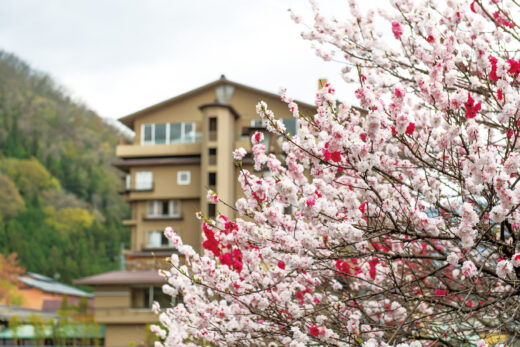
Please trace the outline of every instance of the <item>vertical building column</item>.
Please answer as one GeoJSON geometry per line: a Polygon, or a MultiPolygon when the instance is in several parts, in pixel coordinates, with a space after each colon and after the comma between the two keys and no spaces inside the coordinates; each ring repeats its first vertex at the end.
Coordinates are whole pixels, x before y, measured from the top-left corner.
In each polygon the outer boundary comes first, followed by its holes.
{"type": "MultiPolygon", "coordinates": [[[[207,192],[209,188],[209,172],[216,172],[216,183],[215,190],[218,195],[220,200],[234,207],[235,188],[234,175],[234,163],[232,155],[234,148],[235,139],[234,128],[235,116],[228,105],[211,104],[209,105],[204,105],[200,107],[203,113],[203,131],[201,152],[201,210],[208,216],[208,209],[207,192]],[[209,149],[215,147],[217,159],[214,165],[209,165],[209,149]],[[216,138],[210,135],[210,118],[216,118],[216,138]]],[[[230,217],[234,217],[234,210],[220,201],[217,205],[217,211],[230,217]]]]}

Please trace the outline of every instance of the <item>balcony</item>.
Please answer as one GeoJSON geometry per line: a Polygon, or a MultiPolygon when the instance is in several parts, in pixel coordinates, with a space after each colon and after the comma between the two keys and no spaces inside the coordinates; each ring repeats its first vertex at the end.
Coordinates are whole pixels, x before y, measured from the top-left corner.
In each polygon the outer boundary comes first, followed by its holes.
{"type": "Polygon", "coordinates": [[[169,144],[147,145],[134,144],[128,145],[118,145],[116,148],[116,155],[121,158],[153,157],[169,156],[192,155],[200,155],[201,151],[201,142],[195,142],[193,143],[181,143],[169,144]]]}
{"type": "Polygon", "coordinates": [[[145,221],[179,221],[183,220],[183,215],[182,213],[178,215],[165,215],[153,216],[149,216],[146,214],[142,214],[142,220],[145,221]]]}
{"type": "Polygon", "coordinates": [[[141,248],[140,248],[142,252],[150,252],[150,256],[152,257],[159,256],[157,255],[164,253],[162,252],[166,252],[167,256],[169,256],[174,253],[178,254],[177,253],[177,249],[173,244],[157,245],[151,245],[147,243],[141,243],[141,248]],[[158,254],[156,254],[155,255],[156,251],[158,254]]]}
{"type": "Polygon", "coordinates": [[[137,225],[137,220],[135,219],[129,219],[125,220],[122,220],[122,224],[125,226],[133,226],[137,225]]]}
{"type": "Polygon", "coordinates": [[[95,307],[95,319],[96,323],[105,324],[115,323],[120,324],[144,324],[153,323],[157,321],[157,316],[149,309],[145,308],[141,309],[126,307],[95,307]]]}
{"type": "Polygon", "coordinates": [[[147,193],[154,192],[155,185],[153,182],[152,185],[150,188],[132,188],[121,191],[118,193],[124,195],[132,193],[147,193]]]}

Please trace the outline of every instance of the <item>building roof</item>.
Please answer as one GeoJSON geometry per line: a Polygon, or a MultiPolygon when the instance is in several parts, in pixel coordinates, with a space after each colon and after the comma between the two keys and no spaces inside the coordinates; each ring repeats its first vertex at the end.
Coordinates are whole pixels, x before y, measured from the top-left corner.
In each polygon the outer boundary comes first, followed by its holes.
{"type": "MultiPolygon", "coordinates": [[[[242,84],[226,79],[223,74],[220,79],[214,81],[192,90],[169,99],[120,118],[118,120],[130,128],[133,128],[133,124],[134,120],[145,114],[173,104],[208,89],[216,87],[217,85],[224,84],[230,85],[235,87],[253,92],[258,95],[263,95],[269,97],[279,98],[280,96],[277,94],[269,92],[242,84]]],[[[294,100],[300,105],[315,109],[317,106],[303,102],[294,100]]],[[[224,106],[229,107],[229,105],[223,105],[217,104],[220,106],[224,106]]],[[[235,117],[239,116],[235,112],[235,117]]]]}
{"type": "MultiPolygon", "coordinates": [[[[42,303],[42,306],[41,311],[50,312],[55,312],[59,310],[61,308],[63,301],[62,299],[44,299],[42,303]]],[[[73,297],[67,299],[67,303],[69,306],[78,305],[80,299],[73,297]]],[[[94,298],[89,298],[87,302],[88,308],[90,309],[94,309],[94,298]]]]}
{"type": "Polygon", "coordinates": [[[74,281],[75,284],[88,285],[106,285],[129,284],[160,284],[165,283],[165,279],[158,274],[158,271],[152,270],[148,270],[146,271],[113,271],[99,274],[87,277],[74,281]]]}
{"type": "Polygon", "coordinates": [[[19,281],[30,287],[37,288],[43,291],[53,293],[90,298],[94,295],[76,288],[56,281],[46,276],[37,273],[27,272],[26,275],[20,277],[19,281]]]}
{"type": "Polygon", "coordinates": [[[9,320],[10,317],[15,316],[22,318],[20,319],[25,319],[29,317],[34,314],[44,317],[46,319],[53,318],[57,317],[55,312],[43,312],[39,310],[32,309],[15,306],[0,305],[0,320],[9,320]]]}

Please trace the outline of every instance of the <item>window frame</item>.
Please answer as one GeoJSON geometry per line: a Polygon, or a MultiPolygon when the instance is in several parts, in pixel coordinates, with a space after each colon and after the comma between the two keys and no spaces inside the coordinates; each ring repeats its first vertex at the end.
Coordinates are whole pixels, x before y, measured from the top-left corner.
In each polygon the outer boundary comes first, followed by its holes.
{"type": "Polygon", "coordinates": [[[146,217],[150,219],[171,218],[181,218],[181,201],[178,199],[171,199],[169,200],[151,200],[147,201],[146,212],[146,217]],[[168,203],[168,214],[162,214],[163,206],[164,202],[168,203]]]}
{"type": "Polygon", "coordinates": [[[125,188],[128,192],[129,191],[131,190],[131,175],[129,172],[127,175],[126,173],[125,182],[125,188]]]}
{"type": "Polygon", "coordinates": [[[267,122],[265,120],[261,119],[254,119],[252,120],[251,121],[251,127],[256,128],[266,128],[267,126],[267,122]],[[256,124],[259,122],[260,122],[260,124],[256,124]]]}
{"type": "Polygon", "coordinates": [[[166,237],[162,231],[154,230],[148,230],[146,234],[146,248],[151,249],[166,249],[173,248],[173,243],[168,239],[166,237]],[[152,233],[156,235],[159,234],[160,236],[160,241],[158,245],[154,243],[150,242],[150,236],[152,233]],[[164,244],[163,241],[167,241],[164,244]]]}
{"type": "Polygon", "coordinates": [[[148,191],[153,190],[153,182],[154,184],[153,176],[153,172],[151,171],[137,171],[135,175],[135,190],[138,191],[148,191]],[[143,178],[139,179],[140,175],[141,177],[145,174],[149,174],[150,175],[149,186],[147,186],[143,187],[143,178]]]}
{"type": "Polygon", "coordinates": [[[190,185],[191,183],[191,171],[189,170],[179,170],[177,173],[177,184],[180,185],[190,185]],[[181,178],[183,174],[187,174],[187,179],[185,180],[181,180],[181,178]]]}
{"type": "Polygon", "coordinates": [[[141,145],[156,145],[190,143],[196,143],[196,122],[173,122],[171,123],[143,123],[141,126],[141,145]],[[155,136],[156,125],[165,125],[165,143],[157,143],[155,136]],[[172,124],[180,124],[181,129],[181,135],[179,141],[174,141],[171,139],[172,129],[172,124]],[[149,126],[151,130],[151,140],[147,141],[145,138],[145,129],[149,126]],[[190,125],[192,129],[189,133],[185,132],[188,125],[190,125]],[[190,138],[187,136],[191,134],[190,138]]]}

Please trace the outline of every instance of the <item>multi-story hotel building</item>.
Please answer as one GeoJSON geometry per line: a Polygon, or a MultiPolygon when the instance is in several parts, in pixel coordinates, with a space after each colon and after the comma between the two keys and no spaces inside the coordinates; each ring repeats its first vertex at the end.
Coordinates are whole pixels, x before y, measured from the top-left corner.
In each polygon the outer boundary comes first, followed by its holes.
{"type": "MultiPolygon", "coordinates": [[[[278,95],[270,93],[230,81],[223,76],[218,80],[122,118],[121,122],[135,132],[134,143],[121,143],[115,152],[120,159],[115,166],[126,173],[124,196],[132,208],[131,217],[123,223],[131,228],[131,242],[129,250],[125,251],[125,269],[91,276],[75,282],[95,287],[95,319],[97,323],[106,325],[106,346],[146,345],[146,325],[157,322],[157,317],[149,310],[154,299],[164,303],[171,299],[161,293],[162,280],[158,275],[157,269],[163,258],[175,251],[163,234],[165,227],[170,226],[181,235],[185,243],[192,245],[197,251],[201,251],[202,235],[199,222],[194,215],[199,211],[212,218],[218,212],[234,217],[233,210],[222,203],[216,205],[208,203],[206,196],[209,189],[216,191],[221,201],[232,203],[240,197],[241,189],[237,181],[238,173],[232,157],[232,151],[240,146],[251,152],[250,137],[255,131],[263,131],[264,125],[256,113],[256,105],[262,99],[285,124],[289,132],[296,134],[296,122],[285,104],[281,102],[278,95]]],[[[275,152],[279,150],[279,141],[265,134],[269,150],[275,152]]],[[[300,112],[312,115],[316,110],[311,104],[299,103],[300,112]]]]}

